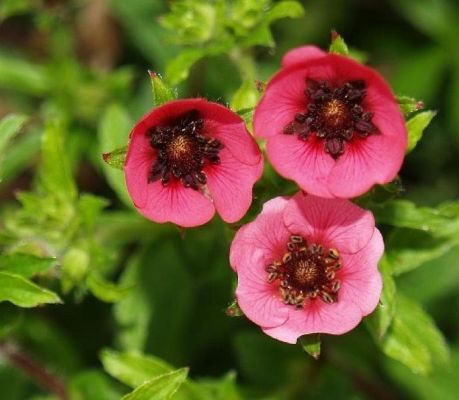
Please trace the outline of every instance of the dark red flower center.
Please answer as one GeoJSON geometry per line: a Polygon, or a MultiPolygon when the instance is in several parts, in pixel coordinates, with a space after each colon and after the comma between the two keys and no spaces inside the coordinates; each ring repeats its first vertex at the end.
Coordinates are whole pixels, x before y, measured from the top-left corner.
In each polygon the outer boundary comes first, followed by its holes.
{"type": "Polygon", "coordinates": [[[308,79],[305,94],[308,104],[306,112],[296,114],[294,120],[283,129],[283,134],[297,134],[300,140],[307,140],[311,134],[324,141],[324,150],[335,159],[339,158],[345,151],[345,143],[353,140],[366,138],[369,134],[378,134],[378,129],[372,122],[373,113],[363,111],[362,102],[366,94],[366,83],[361,80],[350,81],[341,86],[331,86],[327,81],[317,81],[308,79]]]}
{"type": "Polygon", "coordinates": [[[292,305],[299,309],[303,308],[309,300],[319,298],[323,301],[330,304],[338,300],[337,294],[340,287],[340,282],[336,277],[336,272],[341,268],[341,264],[339,252],[335,249],[324,249],[321,245],[315,244],[307,244],[303,237],[298,235],[292,235],[287,245],[287,250],[282,259],[274,262],[266,267],[268,274],[268,283],[279,284],[279,292],[282,299],[285,304],[292,305]]]}
{"type": "Polygon", "coordinates": [[[167,124],[151,127],[147,132],[152,147],[157,150],[157,158],[150,171],[148,178],[148,183],[160,180],[165,187],[173,179],[180,180],[185,187],[189,187],[196,190],[208,180],[203,169],[207,164],[220,164],[219,152],[223,147],[221,142],[204,134],[204,121],[200,114],[197,110],[192,110],[184,114],[168,121],[167,124]]]}

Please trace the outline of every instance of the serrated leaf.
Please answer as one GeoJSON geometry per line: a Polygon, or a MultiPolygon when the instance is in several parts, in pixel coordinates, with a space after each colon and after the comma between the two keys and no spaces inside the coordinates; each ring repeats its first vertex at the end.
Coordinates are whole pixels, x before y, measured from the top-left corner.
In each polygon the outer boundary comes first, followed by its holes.
{"type": "Polygon", "coordinates": [[[403,114],[408,115],[412,113],[423,109],[424,107],[424,103],[412,97],[406,96],[396,96],[396,100],[399,105],[401,110],[403,114]]]}
{"type": "Polygon", "coordinates": [[[349,54],[349,49],[347,45],[341,35],[339,35],[336,31],[332,31],[332,41],[329,48],[329,52],[341,55],[348,56],[349,54]]]}
{"type": "Polygon", "coordinates": [[[386,335],[381,345],[383,351],[386,355],[403,363],[414,372],[425,375],[432,371],[433,366],[446,363],[449,358],[449,352],[444,338],[432,319],[418,304],[404,296],[398,294],[396,302],[396,312],[393,323],[386,335]]]}
{"type": "Polygon", "coordinates": [[[188,368],[182,368],[156,377],[138,387],[132,392],[121,399],[124,400],[166,400],[171,399],[185,380],[188,374],[188,368]]]}
{"type": "Polygon", "coordinates": [[[124,173],[118,169],[123,169],[124,159],[126,152],[126,147],[132,126],[128,113],[124,108],[116,104],[112,104],[107,107],[103,113],[99,123],[98,130],[99,150],[100,154],[104,154],[105,163],[102,163],[102,168],[105,176],[109,184],[125,205],[132,206],[132,202],[126,188],[124,173]],[[108,153],[113,152],[113,154],[108,153]]]}
{"type": "Polygon", "coordinates": [[[425,129],[430,123],[433,118],[436,114],[436,112],[427,110],[418,113],[408,120],[406,124],[408,132],[408,144],[406,152],[407,153],[411,152],[415,147],[422,136],[425,129]]]}
{"type": "Polygon", "coordinates": [[[44,190],[64,199],[70,200],[74,200],[77,195],[76,185],[71,173],[69,161],[64,143],[64,127],[63,123],[57,120],[51,120],[47,122],[44,133],[42,137],[42,163],[40,171],[40,184],[44,190]]]}
{"type": "Polygon", "coordinates": [[[99,299],[105,302],[111,303],[112,302],[116,302],[124,298],[128,295],[129,291],[133,289],[132,287],[122,287],[106,280],[101,277],[96,273],[94,272],[88,275],[87,282],[88,286],[93,295],[99,299]]]}
{"type": "Polygon", "coordinates": [[[191,68],[198,60],[202,58],[209,53],[204,49],[192,48],[194,49],[187,49],[183,51],[176,57],[169,61],[166,67],[166,76],[168,81],[173,85],[175,85],[184,80],[188,77],[191,68]]]}
{"type": "Polygon", "coordinates": [[[101,197],[86,193],[85,193],[80,196],[78,203],[78,208],[82,222],[87,228],[92,228],[97,218],[105,207],[107,207],[109,203],[106,199],[101,197]]]}
{"type": "Polygon", "coordinates": [[[127,146],[126,146],[119,148],[112,151],[108,153],[104,153],[103,155],[103,159],[109,166],[119,170],[123,171],[126,157],[127,150],[127,146]]]}
{"type": "Polygon", "coordinates": [[[8,301],[19,307],[35,307],[42,304],[60,303],[61,301],[57,294],[41,287],[28,280],[20,275],[0,271],[0,301],[8,301]]]}
{"type": "Polygon", "coordinates": [[[320,356],[321,348],[321,335],[319,334],[309,334],[311,335],[306,335],[301,337],[300,340],[301,345],[304,351],[317,360],[320,356]]]}
{"type": "Polygon", "coordinates": [[[150,71],[149,72],[152,87],[153,103],[154,107],[157,107],[169,101],[174,100],[176,96],[173,89],[169,87],[157,73],[150,71]]]}
{"type": "Polygon", "coordinates": [[[305,13],[304,6],[303,8],[302,4],[296,1],[291,1],[285,0],[287,1],[281,1],[273,5],[266,13],[264,17],[264,22],[270,23],[278,19],[285,18],[297,18],[302,17],[305,13]]]}
{"type": "Polygon", "coordinates": [[[395,301],[396,289],[395,282],[392,276],[391,266],[389,264],[386,258],[384,256],[379,264],[379,269],[381,273],[383,281],[383,287],[379,304],[373,313],[365,319],[366,324],[375,341],[379,341],[383,338],[391,324],[395,313],[395,301]]]}
{"type": "Polygon", "coordinates": [[[22,276],[26,278],[32,277],[34,275],[50,268],[56,263],[56,259],[52,258],[43,258],[28,254],[15,253],[17,254],[4,255],[0,256],[0,271],[14,273],[22,276]]]}

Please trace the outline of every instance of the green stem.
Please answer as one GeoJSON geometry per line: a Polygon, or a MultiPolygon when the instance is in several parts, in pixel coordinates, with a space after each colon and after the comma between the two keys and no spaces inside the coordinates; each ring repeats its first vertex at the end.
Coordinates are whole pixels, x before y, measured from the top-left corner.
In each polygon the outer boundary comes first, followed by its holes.
{"type": "Polygon", "coordinates": [[[252,80],[256,78],[256,66],[252,55],[250,51],[238,48],[234,48],[229,54],[231,60],[237,68],[243,82],[244,80],[250,79],[252,80]]]}

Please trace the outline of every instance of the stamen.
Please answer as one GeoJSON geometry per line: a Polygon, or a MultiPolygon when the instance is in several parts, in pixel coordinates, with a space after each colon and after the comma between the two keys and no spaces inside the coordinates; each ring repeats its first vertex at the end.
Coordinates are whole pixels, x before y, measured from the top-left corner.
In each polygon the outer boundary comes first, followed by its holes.
{"type": "Polygon", "coordinates": [[[152,165],[148,179],[148,183],[161,180],[163,186],[167,186],[171,180],[180,180],[184,187],[197,190],[201,186],[206,184],[207,178],[203,169],[206,164],[220,164],[219,152],[224,146],[217,139],[206,136],[204,132],[204,121],[197,110],[192,110],[167,123],[169,124],[152,127],[147,131],[151,146],[158,152],[156,162],[152,165]]]}
{"type": "Polygon", "coordinates": [[[323,246],[319,244],[310,244],[309,246],[302,236],[298,235],[292,235],[287,244],[288,251],[284,254],[281,261],[276,261],[266,267],[266,272],[269,274],[267,279],[270,284],[278,284],[279,292],[281,298],[284,304],[291,305],[298,309],[304,308],[308,301],[318,298],[328,304],[338,301],[337,294],[340,288],[340,282],[336,277],[337,272],[341,267],[339,251],[333,248],[325,250],[323,246]]]}
{"type": "Polygon", "coordinates": [[[370,134],[379,134],[377,127],[372,123],[373,113],[365,112],[361,104],[366,95],[366,83],[361,80],[350,81],[341,86],[331,87],[328,82],[306,79],[307,86],[304,92],[308,102],[307,108],[304,113],[297,113],[292,121],[284,127],[283,133],[289,135],[296,134],[300,140],[307,140],[312,134],[324,141],[324,151],[336,160],[345,152],[346,143],[354,140],[367,138],[370,134]]]}

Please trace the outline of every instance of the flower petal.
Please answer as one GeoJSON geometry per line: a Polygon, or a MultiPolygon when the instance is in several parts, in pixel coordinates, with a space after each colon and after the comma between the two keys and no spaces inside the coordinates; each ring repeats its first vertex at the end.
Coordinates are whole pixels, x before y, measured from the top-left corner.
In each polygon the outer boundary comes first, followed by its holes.
{"type": "Polygon", "coordinates": [[[378,270],[378,263],[384,251],[384,244],[382,236],[378,229],[375,229],[372,237],[369,243],[361,250],[357,253],[353,254],[342,254],[343,267],[339,274],[339,278],[341,282],[341,287],[339,293],[339,301],[346,302],[354,302],[359,308],[363,316],[370,314],[376,307],[379,301],[382,288],[382,281],[381,276],[378,270]]]}
{"type": "Polygon", "coordinates": [[[239,230],[236,234],[231,245],[230,254],[230,264],[234,270],[254,268],[257,261],[265,273],[264,268],[270,263],[282,257],[286,250],[286,246],[290,237],[290,233],[284,225],[283,218],[284,209],[287,204],[288,200],[281,197],[277,197],[264,204],[262,211],[254,221],[243,226],[239,230]],[[251,261],[254,258],[256,262],[251,261]]]}
{"type": "Polygon", "coordinates": [[[215,209],[211,201],[201,193],[190,188],[185,188],[180,181],[171,182],[168,186],[164,187],[160,181],[150,183],[147,187],[148,193],[148,200],[144,207],[139,207],[138,210],[144,216],[156,222],[162,223],[167,222],[172,222],[183,227],[190,227],[202,225],[210,220],[215,213],[215,209]]]}
{"type": "Polygon", "coordinates": [[[129,146],[124,167],[126,185],[133,202],[136,207],[141,208],[145,206],[148,200],[148,195],[147,184],[149,172],[156,159],[156,155],[147,138],[144,132],[139,132],[131,135],[129,146]]]}
{"type": "Polygon", "coordinates": [[[255,269],[244,269],[244,272],[238,273],[238,285],[236,291],[236,296],[238,304],[248,319],[257,324],[264,327],[275,327],[283,324],[287,319],[289,311],[287,306],[282,303],[277,288],[267,282],[267,274],[265,270],[261,270],[255,269]]]}
{"type": "Polygon", "coordinates": [[[256,136],[266,138],[282,133],[285,126],[292,121],[297,113],[303,112],[306,106],[306,99],[303,92],[305,88],[304,71],[298,69],[292,72],[285,73],[282,71],[276,75],[269,83],[263,96],[255,110],[253,121],[254,131],[256,136]]]}
{"type": "Polygon", "coordinates": [[[302,189],[317,196],[328,197],[333,197],[327,187],[327,182],[328,176],[336,163],[329,155],[324,152],[323,143],[315,137],[311,137],[306,141],[300,140],[297,136],[281,134],[268,139],[267,144],[267,151],[268,157],[276,171],[285,178],[294,180],[302,189]]]}
{"type": "Polygon", "coordinates": [[[365,139],[348,144],[344,153],[337,161],[328,178],[328,188],[333,195],[340,198],[352,198],[367,192],[376,183],[382,184],[387,183],[394,179],[401,167],[403,161],[405,150],[405,139],[400,136],[390,137],[384,134],[370,135],[365,139]]]}
{"type": "Polygon", "coordinates": [[[253,165],[246,164],[235,158],[229,150],[225,148],[220,151],[219,155],[221,161],[219,165],[209,165],[204,170],[207,176],[207,184],[216,209],[224,221],[231,223],[237,221],[243,217],[249,208],[252,202],[252,189],[254,184],[261,176],[263,169],[263,160],[260,156],[258,163],[253,165]]]}
{"type": "Polygon", "coordinates": [[[366,246],[372,237],[375,225],[373,214],[344,199],[324,199],[309,195],[298,193],[289,201],[285,209],[284,216],[285,224],[290,232],[302,235],[308,240],[322,245],[329,248],[335,248],[341,253],[356,253],[366,246]]]}
{"type": "Polygon", "coordinates": [[[282,68],[285,68],[293,66],[326,56],[328,54],[319,48],[315,46],[308,45],[296,48],[295,48],[287,52],[282,59],[282,68]]]}
{"type": "Polygon", "coordinates": [[[286,322],[280,326],[269,328],[262,328],[265,333],[274,338],[292,344],[296,343],[298,338],[304,335],[315,333],[322,333],[338,335],[346,333],[356,327],[361,320],[362,316],[360,310],[354,303],[341,301],[331,304],[327,304],[319,299],[315,299],[302,310],[290,309],[288,318],[286,322]]]}
{"type": "Polygon", "coordinates": [[[209,102],[204,106],[200,110],[205,121],[205,133],[219,140],[233,155],[237,159],[243,163],[253,165],[258,164],[262,156],[257,144],[246,128],[244,121],[238,115],[227,108],[217,103],[209,102]]]}

